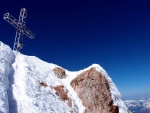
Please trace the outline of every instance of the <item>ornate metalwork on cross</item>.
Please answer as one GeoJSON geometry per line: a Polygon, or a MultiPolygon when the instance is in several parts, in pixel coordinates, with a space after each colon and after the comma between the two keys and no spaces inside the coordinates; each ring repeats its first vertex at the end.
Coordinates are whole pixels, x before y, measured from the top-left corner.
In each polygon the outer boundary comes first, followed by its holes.
{"type": "Polygon", "coordinates": [[[13,50],[18,51],[23,48],[23,42],[22,44],[23,39],[23,35],[25,35],[31,39],[33,39],[35,36],[33,32],[26,27],[25,21],[27,17],[27,10],[24,8],[22,8],[20,12],[19,20],[18,20],[13,16],[9,13],[5,13],[3,18],[9,23],[15,27],[17,31],[16,30],[16,34],[14,44],[13,50]]]}

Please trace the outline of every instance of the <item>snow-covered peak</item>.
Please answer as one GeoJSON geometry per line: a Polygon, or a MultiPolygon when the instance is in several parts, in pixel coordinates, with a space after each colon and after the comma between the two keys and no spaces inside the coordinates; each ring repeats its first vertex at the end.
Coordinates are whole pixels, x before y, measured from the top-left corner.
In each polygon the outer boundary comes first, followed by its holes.
{"type": "MultiPolygon", "coordinates": [[[[12,51],[9,46],[5,45],[4,43],[0,42],[0,94],[1,92],[0,99],[0,113],[56,113],[71,113],[69,112],[85,113],[87,109],[85,104],[83,98],[80,97],[78,93],[79,89],[74,90],[76,86],[72,86],[72,81],[75,81],[79,75],[86,74],[86,72],[92,69],[95,69],[94,73],[100,73],[107,82],[109,87],[107,92],[110,92],[113,103],[112,102],[113,107],[118,106],[119,110],[119,113],[128,113],[127,108],[120,98],[120,94],[117,88],[110,77],[108,75],[106,71],[98,64],[94,64],[82,70],[72,72],[65,69],[55,64],[45,62],[38,58],[34,56],[30,56],[24,55],[18,52],[12,51]]],[[[101,83],[102,86],[106,84],[101,83]]],[[[102,113],[104,112],[98,111],[102,113]]],[[[90,94],[85,94],[88,95],[90,94]]]]}
{"type": "Polygon", "coordinates": [[[149,108],[150,110],[150,99],[148,99],[144,104],[145,108],[149,108]]]}
{"type": "Polygon", "coordinates": [[[125,103],[128,108],[134,113],[138,112],[139,113],[150,113],[150,99],[141,99],[139,100],[126,100],[125,103]]]}

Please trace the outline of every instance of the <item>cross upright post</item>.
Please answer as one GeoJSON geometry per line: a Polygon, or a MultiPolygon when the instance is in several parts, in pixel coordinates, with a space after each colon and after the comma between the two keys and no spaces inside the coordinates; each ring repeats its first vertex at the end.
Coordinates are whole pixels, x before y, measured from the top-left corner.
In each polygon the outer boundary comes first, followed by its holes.
{"type": "Polygon", "coordinates": [[[20,12],[19,20],[18,20],[9,13],[5,13],[4,15],[4,19],[16,28],[17,32],[16,30],[16,34],[14,44],[13,50],[18,51],[23,48],[23,36],[24,34],[31,39],[33,39],[35,37],[34,33],[27,28],[25,22],[26,22],[27,14],[27,10],[24,8],[22,8],[20,12]]]}

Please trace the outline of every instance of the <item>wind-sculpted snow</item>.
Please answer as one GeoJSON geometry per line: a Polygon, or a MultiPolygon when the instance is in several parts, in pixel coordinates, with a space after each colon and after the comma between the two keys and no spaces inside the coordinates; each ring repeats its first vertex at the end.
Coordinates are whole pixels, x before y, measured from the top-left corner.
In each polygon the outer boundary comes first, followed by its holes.
{"type": "Polygon", "coordinates": [[[82,101],[77,93],[70,84],[72,80],[85,71],[91,69],[89,68],[94,68],[105,77],[109,85],[112,100],[114,105],[119,107],[119,113],[127,113],[127,108],[126,107],[120,98],[120,94],[115,85],[110,78],[103,68],[96,64],[93,65],[83,70],[74,72],[71,72],[57,65],[45,62],[36,57],[32,56],[27,56],[22,54],[18,52],[13,51],[7,46],[1,42],[0,43],[0,113],[85,113],[86,109],[82,101]]]}
{"type": "Polygon", "coordinates": [[[9,95],[8,88],[9,90],[9,82],[8,78],[11,70],[11,63],[12,63],[14,58],[13,53],[9,47],[1,42],[0,43],[0,113],[8,113],[9,111],[8,107],[9,105],[8,97],[9,95]]]}
{"type": "Polygon", "coordinates": [[[52,67],[53,69],[55,65],[50,65],[47,63],[42,61],[35,57],[30,57],[19,54],[17,54],[16,57],[15,64],[14,62],[13,66],[15,70],[14,77],[14,86],[13,84],[14,98],[16,99],[18,107],[18,112],[21,113],[67,113],[71,112],[72,109],[65,103],[59,99],[59,97],[55,94],[55,90],[51,89],[50,87],[46,87],[40,86],[40,82],[42,82],[42,81],[48,85],[46,86],[51,86],[60,85],[59,80],[55,76],[52,70],[52,67]],[[19,98],[18,96],[19,94],[19,98]]]}

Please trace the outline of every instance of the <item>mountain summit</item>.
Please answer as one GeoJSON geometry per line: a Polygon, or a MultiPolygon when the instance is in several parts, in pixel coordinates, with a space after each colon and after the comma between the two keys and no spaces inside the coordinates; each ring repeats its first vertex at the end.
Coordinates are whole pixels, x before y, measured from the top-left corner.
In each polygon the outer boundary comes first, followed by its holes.
{"type": "Polygon", "coordinates": [[[57,65],[50,63],[45,62],[34,56],[28,56],[11,50],[10,47],[1,42],[0,43],[0,113],[129,113],[129,112],[123,101],[120,98],[120,94],[112,80],[101,66],[94,64],[87,68],[79,71],[73,72],[67,70],[57,65]]]}

